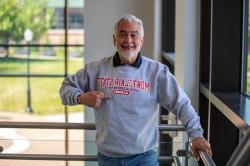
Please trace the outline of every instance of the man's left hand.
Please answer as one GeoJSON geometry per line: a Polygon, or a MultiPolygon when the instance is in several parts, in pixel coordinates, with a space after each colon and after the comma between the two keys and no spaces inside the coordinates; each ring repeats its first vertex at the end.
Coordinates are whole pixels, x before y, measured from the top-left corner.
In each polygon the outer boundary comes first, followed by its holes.
{"type": "Polygon", "coordinates": [[[211,147],[209,143],[206,139],[202,137],[200,137],[192,139],[192,150],[196,159],[199,160],[199,158],[198,151],[201,150],[207,153],[208,153],[208,155],[212,156],[212,152],[211,147]]]}

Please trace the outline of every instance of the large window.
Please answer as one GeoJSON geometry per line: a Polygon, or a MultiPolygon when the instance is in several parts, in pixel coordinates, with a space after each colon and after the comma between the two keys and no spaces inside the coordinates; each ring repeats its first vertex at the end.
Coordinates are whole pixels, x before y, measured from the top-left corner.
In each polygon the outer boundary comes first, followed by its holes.
{"type": "Polygon", "coordinates": [[[245,4],[250,0],[222,0],[218,1],[214,0],[202,0],[201,5],[200,54],[200,92],[199,105],[201,121],[206,136],[210,142],[213,152],[213,159],[217,165],[230,165],[228,162],[233,153],[238,145],[242,143],[241,139],[246,131],[250,123],[249,118],[249,98],[244,95],[245,92],[250,92],[249,83],[249,69],[247,69],[247,64],[249,57],[245,56],[248,52],[247,47],[249,39],[247,35],[248,23],[248,5],[245,4]]]}
{"type": "MultiPolygon", "coordinates": [[[[81,106],[71,107],[64,107],[61,103],[58,91],[65,76],[74,73],[79,69],[83,67],[84,61],[83,55],[84,47],[84,33],[83,24],[84,0],[0,0],[0,88],[1,92],[0,99],[0,120],[10,122],[83,122],[83,109],[81,106]],[[28,29],[33,39],[30,41],[24,38],[24,34],[28,29]]],[[[3,147],[4,151],[10,149],[14,141],[28,141],[28,145],[17,153],[34,153],[66,154],[75,153],[75,147],[82,147],[76,152],[83,155],[83,133],[77,133],[78,131],[67,132],[66,130],[34,130],[24,129],[10,130],[2,131],[0,128],[0,140],[3,147]],[[7,137],[7,132],[14,132],[21,137],[15,137],[11,138],[7,137]],[[44,141],[43,148],[38,141],[44,141]],[[61,147],[59,148],[51,148],[53,147],[61,147]]],[[[23,161],[18,161],[19,165],[23,161]]],[[[0,161],[4,165],[4,161],[0,161]]]]}
{"type": "MultiPolygon", "coordinates": [[[[16,113],[25,113],[27,100],[29,98],[28,90],[30,90],[32,111],[33,115],[42,115],[59,114],[63,113],[64,108],[61,104],[58,94],[58,89],[64,76],[75,72],[83,66],[83,50],[84,40],[83,17],[83,0],[76,0],[72,1],[68,0],[40,0],[36,1],[30,0],[2,0],[0,3],[1,10],[0,15],[1,19],[0,24],[0,59],[1,91],[0,109],[1,113],[11,112],[16,113]],[[31,41],[25,41],[24,32],[28,29],[32,32],[33,37],[31,41]],[[27,85],[29,81],[30,86],[27,85]],[[23,97],[16,97],[18,96],[25,96],[23,97]]],[[[74,111],[81,110],[81,108],[74,107],[74,111]]]]}

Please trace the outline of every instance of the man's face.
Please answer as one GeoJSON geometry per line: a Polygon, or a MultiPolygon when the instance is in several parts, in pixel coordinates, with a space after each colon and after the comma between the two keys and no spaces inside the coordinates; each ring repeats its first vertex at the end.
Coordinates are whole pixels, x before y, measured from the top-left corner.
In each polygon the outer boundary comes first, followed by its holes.
{"type": "Polygon", "coordinates": [[[143,37],[141,33],[140,25],[136,22],[134,21],[128,22],[130,21],[123,21],[119,23],[118,29],[116,35],[113,36],[114,44],[120,56],[121,61],[125,63],[134,63],[141,48],[143,44],[143,37]]]}

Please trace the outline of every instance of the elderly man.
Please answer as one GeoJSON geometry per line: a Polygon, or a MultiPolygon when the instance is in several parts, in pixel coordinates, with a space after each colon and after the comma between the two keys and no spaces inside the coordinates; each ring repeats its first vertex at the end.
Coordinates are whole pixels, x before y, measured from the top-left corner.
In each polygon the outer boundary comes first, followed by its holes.
{"type": "Polygon", "coordinates": [[[158,62],[145,57],[140,54],[144,39],[143,23],[140,19],[132,15],[126,15],[117,22],[114,28],[113,41],[117,51],[114,55],[86,65],[85,68],[80,70],[74,75],[66,77],[62,84],[60,93],[63,104],[70,105],[82,104],[94,108],[96,127],[96,141],[98,153],[98,161],[100,166],[157,166],[157,161],[156,150],[158,143],[158,116],[157,105],[159,104],[163,107],[172,112],[178,117],[186,128],[189,136],[192,140],[194,154],[197,155],[197,150],[202,150],[211,153],[210,145],[203,137],[203,131],[200,125],[200,121],[199,117],[190,103],[189,99],[182,89],[178,85],[174,77],[169,71],[168,67],[158,62]]]}

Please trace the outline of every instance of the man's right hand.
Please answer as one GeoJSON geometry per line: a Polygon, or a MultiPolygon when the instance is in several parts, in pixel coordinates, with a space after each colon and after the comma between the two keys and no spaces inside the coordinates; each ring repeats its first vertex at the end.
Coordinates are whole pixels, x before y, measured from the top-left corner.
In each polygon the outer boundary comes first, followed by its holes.
{"type": "Polygon", "coordinates": [[[107,95],[102,92],[98,91],[90,91],[92,92],[82,93],[80,96],[80,104],[81,104],[91,107],[96,108],[100,107],[101,103],[102,105],[103,100],[107,99],[111,99],[111,97],[107,95]]]}

